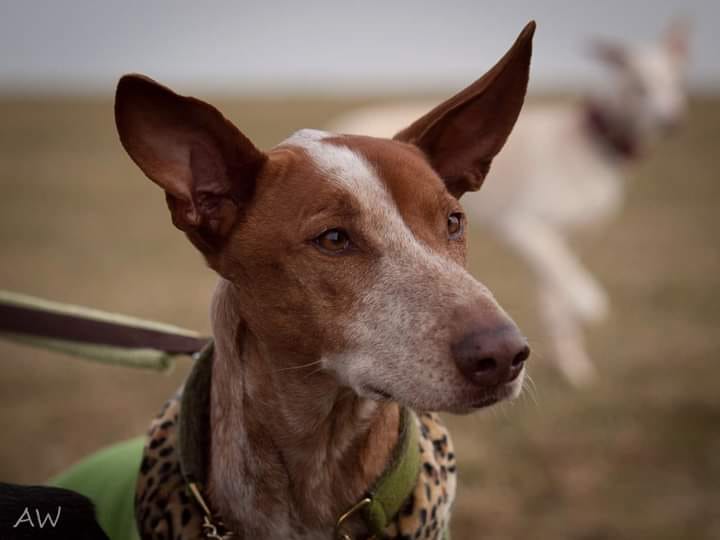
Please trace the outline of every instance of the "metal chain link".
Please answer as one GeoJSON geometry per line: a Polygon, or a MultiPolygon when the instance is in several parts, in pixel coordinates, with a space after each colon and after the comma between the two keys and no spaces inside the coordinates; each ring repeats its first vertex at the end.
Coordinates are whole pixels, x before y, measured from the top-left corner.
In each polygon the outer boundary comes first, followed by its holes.
{"type": "MultiPolygon", "coordinates": [[[[230,540],[234,538],[234,534],[229,531],[221,535],[218,531],[218,527],[213,523],[207,515],[206,515],[202,526],[206,540],[230,540]]],[[[221,522],[218,526],[222,527],[221,522]]]]}

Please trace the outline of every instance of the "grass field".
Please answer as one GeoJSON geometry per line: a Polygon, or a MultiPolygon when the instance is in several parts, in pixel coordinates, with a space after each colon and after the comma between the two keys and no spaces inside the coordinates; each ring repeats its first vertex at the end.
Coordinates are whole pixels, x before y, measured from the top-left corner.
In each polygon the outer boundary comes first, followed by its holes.
{"type": "MultiPolygon", "coordinates": [[[[449,418],[457,447],[461,479],[453,524],[454,539],[713,540],[720,536],[720,150],[720,100],[694,101],[685,131],[659,148],[653,157],[632,169],[625,213],[600,235],[578,240],[578,250],[610,292],[613,304],[611,321],[589,332],[589,346],[602,374],[598,383],[582,393],[568,387],[550,365],[535,312],[528,271],[481,231],[472,231],[471,271],[490,286],[530,337],[536,352],[529,365],[537,390],[518,402],[466,417],[449,418]]],[[[215,280],[185,239],[170,224],[162,194],[135,169],[115,138],[110,102],[49,102],[1,101],[0,106],[0,287],[208,331],[208,300],[215,280]]],[[[187,369],[186,363],[168,376],[103,366],[0,343],[0,480],[38,483],[99,446],[143,432],[151,416],[180,383],[187,369]]],[[[227,102],[222,108],[260,145],[267,148],[298,127],[319,127],[329,116],[355,103],[302,100],[275,101],[251,100],[227,102]]]]}

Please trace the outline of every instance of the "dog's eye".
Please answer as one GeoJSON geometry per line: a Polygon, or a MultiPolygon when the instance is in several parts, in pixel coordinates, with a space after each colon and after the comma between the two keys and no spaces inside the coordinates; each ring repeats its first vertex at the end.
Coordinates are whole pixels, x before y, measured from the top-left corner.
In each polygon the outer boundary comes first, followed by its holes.
{"type": "Polygon", "coordinates": [[[461,212],[456,212],[449,215],[447,223],[448,229],[449,238],[453,240],[461,237],[463,233],[464,229],[464,216],[461,212]]]}
{"type": "Polygon", "coordinates": [[[345,251],[350,247],[351,243],[349,237],[345,231],[341,229],[328,229],[313,240],[315,244],[324,251],[334,254],[337,254],[345,251]]]}

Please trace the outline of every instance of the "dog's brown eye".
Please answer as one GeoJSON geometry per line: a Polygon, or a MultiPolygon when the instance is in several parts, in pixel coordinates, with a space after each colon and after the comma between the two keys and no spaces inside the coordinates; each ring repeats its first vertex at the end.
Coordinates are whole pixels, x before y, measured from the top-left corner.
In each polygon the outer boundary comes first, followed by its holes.
{"type": "Polygon", "coordinates": [[[342,252],[346,250],[350,247],[350,240],[346,232],[341,229],[329,229],[324,232],[313,241],[323,250],[334,254],[342,252]]]}
{"type": "Polygon", "coordinates": [[[450,239],[456,239],[462,236],[464,225],[464,214],[457,212],[449,215],[447,224],[448,226],[448,233],[450,239]]]}

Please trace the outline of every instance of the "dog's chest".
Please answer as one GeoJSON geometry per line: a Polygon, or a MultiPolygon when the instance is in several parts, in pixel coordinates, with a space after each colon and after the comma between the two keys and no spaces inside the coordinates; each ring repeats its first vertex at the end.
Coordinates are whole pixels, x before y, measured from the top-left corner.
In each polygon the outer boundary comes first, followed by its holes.
{"type": "MultiPolygon", "coordinates": [[[[136,518],[141,537],[146,540],[154,539],[195,540],[204,538],[202,511],[190,494],[182,474],[177,449],[177,427],[180,410],[180,395],[165,403],[161,412],[151,423],[136,489],[136,518]]],[[[454,499],[456,484],[456,463],[451,440],[448,432],[435,413],[426,413],[416,416],[420,432],[419,447],[421,458],[421,468],[414,491],[386,530],[387,539],[415,538],[441,539],[449,523],[451,506],[454,499]]],[[[268,527],[272,538],[300,540],[331,539],[331,531],[310,531],[296,524],[275,522],[274,526],[268,527]]]]}

